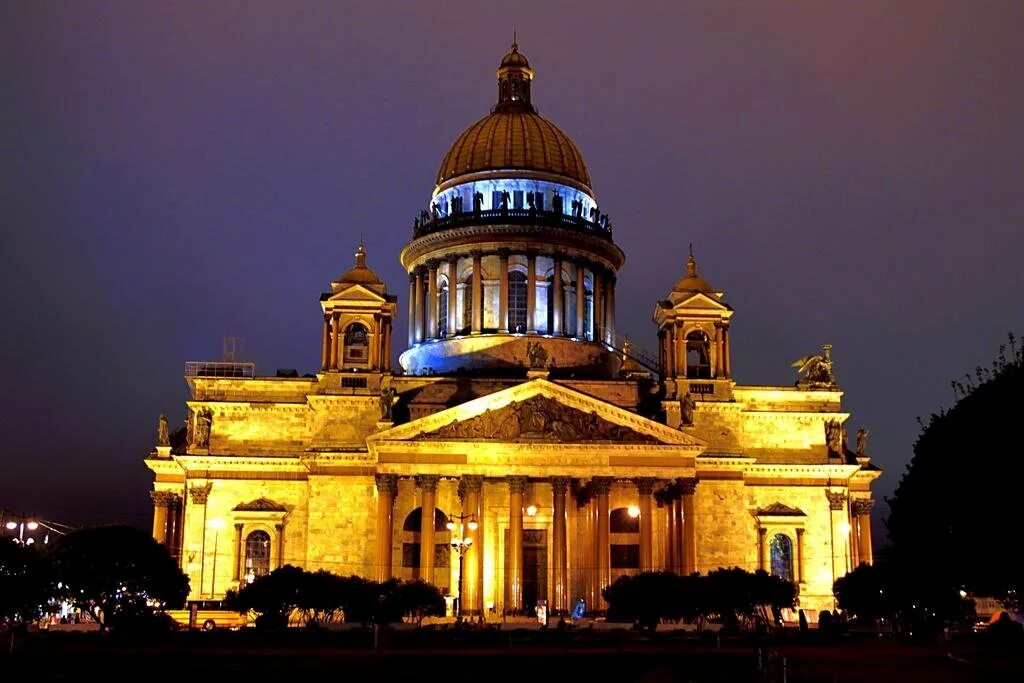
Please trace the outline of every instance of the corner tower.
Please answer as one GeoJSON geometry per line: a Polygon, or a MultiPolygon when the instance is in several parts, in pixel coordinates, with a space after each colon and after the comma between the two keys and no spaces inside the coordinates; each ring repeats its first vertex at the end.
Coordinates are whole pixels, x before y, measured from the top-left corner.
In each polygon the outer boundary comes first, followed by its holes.
{"type": "Polygon", "coordinates": [[[408,348],[399,361],[408,374],[490,371],[513,374],[532,367],[579,376],[615,376],[621,359],[615,354],[615,281],[625,256],[613,242],[611,222],[599,208],[582,155],[569,137],[537,112],[532,101],[533,69],[514,43],[497,69],[498,101],[490,113],[459,134],[442,161],[429,207],[414,220],[412,241],[403,249],[400,260],[409,274],[409,311],[408,348]]]}
{"type": "Polygon", "coordinates": [[[365,248],[360,244],[355,255],[355,265],[330,285],[333,290],[320,296],[324,319],[322,343],[322,372],[390,372],[391,365],[390,357],[392,322],[397,306],[397,296],[387,294],[386,286],[374,272],[366,266],[365,248]]]}

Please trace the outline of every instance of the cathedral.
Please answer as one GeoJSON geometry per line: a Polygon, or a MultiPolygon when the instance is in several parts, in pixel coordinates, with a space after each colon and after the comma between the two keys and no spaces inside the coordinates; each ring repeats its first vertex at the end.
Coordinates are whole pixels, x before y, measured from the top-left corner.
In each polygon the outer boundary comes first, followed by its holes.
{"type": "Polygon", "coordinates": [[[582,601],[589,613],[605,609],[600,590],[623,574],[654,570],[706,573],[722,566],[766,571],[796,584],[800,606],[809,612],[833,607],[832,582],[858,564],[872,562],[871,485],[881,472],[866,456],[866,432],[859,432],[855,452],[847,448],[844,413],[828,346],[794,364],[800,377],[792,386],[744,386],[733,379],[730,342],[734,311],[722,293],[701,276],[692,252],[680,277],[651,308],[658,350],[648,354],[616,334],[616,277],[625,260],[576,144],[532,105],[534,70],[514,43],[497,68],[497,103],[488,114],[461,132],[441,162],[431,200],[414,220],[412,238],[398,256],[409,277],[405,303],[372,270],[362,244],[352,265],[321,295],[322,329],[319,373],[258,376],[252,364],[231,361],[186,363],[187,424],[170,434],[162,417],[156,446],[144,461],[153,474],[153,536],[167,546],[191,581],[190,599],[214,599],[285,564],[371,578],[423,579],[439,587],[465,615],[528,615],[540,605],[563,614],[582,601]],[[399,368],[393,368],[394,322],[401,305],[408,322],[399,368]]]}

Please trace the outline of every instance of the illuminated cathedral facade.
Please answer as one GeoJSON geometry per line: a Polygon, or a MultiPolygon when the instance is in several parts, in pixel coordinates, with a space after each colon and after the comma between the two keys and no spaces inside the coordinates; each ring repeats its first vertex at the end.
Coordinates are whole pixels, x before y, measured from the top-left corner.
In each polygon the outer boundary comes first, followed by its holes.
{"type": "Polygon", "coordinates": [[[733,311],[722,294],[700,276],[692,253],[681,277],[652,308],[658,352],[647,354],[619,338],[615,323],[617,274],[625,260],[576,144],[532,105],[533,70],[515,44],[498,66],[498,104],[456,138],[440,167],[430,202],[415,220],[412,239],[399,254],[409,277],[405,303],[371,270],[361,245],[354,262],[323,294],[320,369],[315,375],[262,377],[246,362],[187,363],[187,425],[169,435],[164,428],[145,462],[155,475],[153,536],[169,548],[191,580],[191,599],[213,599],[285,564],[373,578],[425,579],[458,598],[464,615],[528,614],[541,600],[556,614],[583,600],[589,612],[604,609],[600,590],[622,574],[651,570],[704,573],[723,566],[765,570],[797,584],[800,606],[810,611],[833,607],[832,582],[861,562],[872,562],[870,486],[880,473],[863,451],[847,449],[841,393],[832,374],[829,351],[803,359],[802,378],[795,386],[743,386],[732,378],[731,339],[733,311]],[[407,319],[406,337],[395,342],[394,322],[400,306],[407,319]],[[399,368],[392,368],[392,350],[405,341],[399,368]]]}

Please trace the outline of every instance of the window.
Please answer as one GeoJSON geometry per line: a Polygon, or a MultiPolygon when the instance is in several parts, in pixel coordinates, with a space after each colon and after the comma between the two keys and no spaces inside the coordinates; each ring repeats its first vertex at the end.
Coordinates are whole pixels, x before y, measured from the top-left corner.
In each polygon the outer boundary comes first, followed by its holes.
{"type": "Polygon", "coordinates": [[[508,273],[508,329],[515,333],[525,333],[527,329],[527,275],[519,271],[514,270],[508,273]]]}
{"type": "Polygon", "coordinates": [[[630,516],[628,507],[611,509],[609,517],[609,531],[613,536],[610,546],[610,565],[612,569],[639,569],[640,565],[639,556],[639,530],[640,522],[639,517],[630,516]]]}
{"type": "MultiPolygon", "coordinates": [[[[417,569],[420,562],[420,539],[422,508],[418,507],[406,516],[403,524],[402,567],[417,569]]],[[[434,563],[435,568],[449,567],[450,549],[447,542],[447,529],[448,517],[439,509],[435,508],[434,525],[435,536],[434,563]]],[[[438,575],[435,580],[443,581],[438,575]]]]}
{"type": "Polygon", "coordinates": [[[792,542],[788,536],[780,533],[773,536],[769,542],[770,554],[770,564],[771,574],[786,581],[793,582],[793,547],[792,542]]]}
{"type": "Polygon", "coordinates": [[[708,337],[703,331],[695,330],[686,335],[686,378],[711,379],[710,342],[708,337]]]}
{"type": "Polygon", "coordinates": [[[264,531],[254,531],[247,536],[245,547],[244,573],[246,581],[251,582],[256,578],[270,574],[270,554],[271,540],[269,534],[264,531]]]}
{"type": "Polygon", "coordinates": [[[449,286],[446,278],[442,278],[438,290],[438,323],[437,336],[442,339],[446,337],[448,332],[448,316],[449,294],[449,286]]]}
{"type": "Polygon", "coordinates": [[[630,516],[628,508],[616,508],[610,512],[610,523],[609,527],[610,533],[639,533],[639,517],[630,516]]]}
{"type": "Polygon", "coordinates": [[[353,323],[345,330],[344,337],[344,360],[345,364],[356,364],[363,365],[368,361],[369,337],[366,327],[359,323],[353,323]]]}

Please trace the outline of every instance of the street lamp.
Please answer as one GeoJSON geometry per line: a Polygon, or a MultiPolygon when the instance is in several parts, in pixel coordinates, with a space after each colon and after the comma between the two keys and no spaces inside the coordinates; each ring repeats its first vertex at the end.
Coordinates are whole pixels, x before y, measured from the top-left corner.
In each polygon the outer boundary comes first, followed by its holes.
{"type": "Polygon", "coordinates": [[[458,573],[456,583],[458,590],[458,604],[456,612],[457,618],[462,616],[462,582],[464,557],[473,543],[473,538],[463,535],[463,522],[470,531],[474,531],[479,527],[474,514],[466,514],[452,515],[451,520],[447,522],[446,527],[449,531],[454,533],[457,526],[454,520],[458,520],[459,534],[450,541],[451,548],[459,554],[458,573]]]}
{"type": "Polygon", "coordinates": [[[5,523],[5,529],[12,531],[17,530],[18,534],[15,542],[25,545],[34,543],[34,539],[30,538],[26,544],[25,531],[26,527],[30,531],[34,531],[38,529],[39,525],[37,521],[21,516],[19,521],[12,520],[5,523]]]}
{"type": "Polygon", "coordinates": [[[208,521],[208,526],[214,530],[214,550],[212,570],[211,589],[211,598],[215,596],[216,574],[217,559],[218,549],[219,531],[225,527],[225,523],[223,519],[219,518],[214,518],[208,521]]]}

